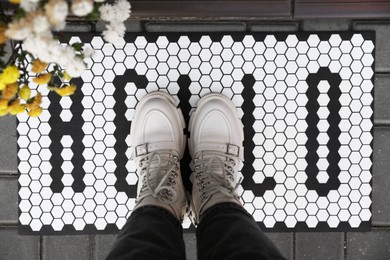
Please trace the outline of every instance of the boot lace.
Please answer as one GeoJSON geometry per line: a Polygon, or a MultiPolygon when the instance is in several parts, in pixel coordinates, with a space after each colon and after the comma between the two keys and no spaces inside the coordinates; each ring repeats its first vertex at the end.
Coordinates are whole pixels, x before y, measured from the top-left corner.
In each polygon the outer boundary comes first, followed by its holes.
{"type": "Polygon", "coordinates": [[[152,196],[157,199],[162,203],[167,204],[171,204],[176,202],[178,198],[178,194],[173,187],[176,183],[175,178],[178,178],[179,160],[177,156],[173,155],[171,151],[157,151],[159,152],[154,152],[144,155],[139,158],[139,169],[143,183],[136,203],[148,196],[152,196]]]}
{"type": "Polygon", "coordinates": [[[236,165],[237,157],[222,152],[214,151],[201,151],[196,157],[194,161],[194,165],[196,173],[196,177],[195,177],[199,190],[201,193],[201,203],[212,195],[218,193],[222,193],[227,196],[232,198],[237,196],[236,191],[240,185],[242,178],[240,178],[234,186],[235,180],[234,176],[236,165]]]}

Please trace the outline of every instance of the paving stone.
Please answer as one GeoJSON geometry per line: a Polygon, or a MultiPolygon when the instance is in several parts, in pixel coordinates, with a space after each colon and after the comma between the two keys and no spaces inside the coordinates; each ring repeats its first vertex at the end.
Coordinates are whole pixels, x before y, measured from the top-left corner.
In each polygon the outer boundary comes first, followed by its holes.
{"type": "MultiPolygon", "coordinates": [[[[131,21],[129,20],[125,22],[126,31],[129,32],[140,32],[143,30],[143,26],[141,21],[131,21]]],[[[96,23],[96,31],[100,32],[106,29],[106,24],[108,24],[102,21],[100,21],[96,23]]]]}
{"type": "Polygon", "coordinates": [[[250,25],[250,30],[256,32],[267,32],[286,31],[297,31],[299,27],[299,24],[297,23],[285,23],[281,22],[279,23],[271,23],[273,24],[267,23],[255,23],[250,25]]]}
{"type": "Polygon", "coordinates": [[[16,120],[14,116],[4,116],[0,118],[0,142],[1,146],[0,167],[0,173],[17,173],[17,159],[16,144],[17,146],[16,139],[16,120]]]}
{"type": "Polygon", "coordinates": [[[381,123],[382,124],[390,124],[390,107],[389,103],[390,97],[390,91],[389,87],[390,83],[390,75],[388,74],[377,74],[375,77],[375,86],[374,90],[375,94],[374,105],[375,106],[374,111],[374,122],[377,124],[381,123]]]}
{"type": "Polygon", "coordinates": [[[370,232],[361,232],[347,233],[347,260],[365,260],[369,259],[382,260],[389,259],[390,253],[390,229],[375,229],[370,232]]]}
{"type": "Polygon", "coordinates": [[[27,259],[32,260],[39,259],[39,236],[19,236],[18,234],[17,227],[0,227],[0,259],[5,260],[22,260],[27,259]]]}
{"type": "Polygon", "coordinates": [[[308,259],[308,260],[317,259],[326,260],[324,259],[335,260],[344,259],[344,233],[314,233],[316,232],[309,233],[303,232],[305,233],[296,233],[296,240],[295,259],[303,260],[308,259]]]}
{"type": "Polygon", "coordinates": [[[390,128],[386,127],[381,128],[375,128],[374,133],[373,177],[372,207],[372,211],[373,215],[372,220],[373,225],[382,226],[390,226],[390,198],[389,194],[390,186],[390,162],[389,158],[390,150],[390,128]]]}
{"type": "Polygon", "coordinates": [[[82,23],[68,23],[65,28],[64,31],[65,32],[90,32],[91,30],[91,25],[84,22],[82,23]]]}
{"type": "Polygon", "coordinates": [[[18,218],[18,195],[17,197],[18,191],[18,185],[16,176],[11,177],[0,177],[0,224],[5,221],[16,221],[18,218]]]}
{"type": "Polygon", "coordinates": [[[284,256],[288,259],[293,259],[293,233],[289,233],[285,232],[287,233],[266,233],[266,234],[273,242],[284,256]]]}
{"type": "Polygon", "coordinates": [[[42,260],[50,260],[54,259],[59,260],[75,260],[73,259],[81,260],[85,260],[90,259],[89,236],[83,235],[77,236],[43,236],[43,255],[42,260]]]}
{"type": "Polygon", "coordinates": [[[205,23],[170,23],[150,22],[145,25],[146,31],[151,32],[198,32],[221,31],[246,31],[246,24],[242,22],[230,23],[231,22],[205,23]]]}
{"type": "Polygon", "coordinates": [[[197,248],[196,237],[195,233],[184,233],[183,236],[185,244],[186,250],[186,259],[189,260],[196,260],[197,258],[197,248]]]}
{"type": "Polygon", "coordinates": [[[343,20],[323,19],[309,19],[307,20],[303,20],[303,24],[302,26],[304,31],[345,31],[350,30],[351,24],[351,20],[347,20],[341,19],[343,20]]]}
{"type": "Polygon", "coordinates": [[[376,30],[376,61],[375,68],[376,72],[390,72],[390,50],[389,46],[390,30],[390,23],[367,22],[367,23],[360,22],[356,22],[353,26],[353,30],[376,30]]]}
{"type": "Polygon", "coordinates": [[[95,237],[96,249],[96,259],[99,260],[104,260],[109,252],[111,250],[112,246],[116,240],[117,236],[117,234],[113,234],[115,235],[98,235],[95,237]]]}

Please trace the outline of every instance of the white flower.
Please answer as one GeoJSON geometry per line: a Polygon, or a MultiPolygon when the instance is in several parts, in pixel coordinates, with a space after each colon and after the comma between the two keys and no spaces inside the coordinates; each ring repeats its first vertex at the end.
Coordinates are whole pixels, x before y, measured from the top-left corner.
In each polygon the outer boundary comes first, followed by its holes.
{"type": "Polygon", "coordinates": [[[33,31],[36,33],[42,33],[50,29],[50,25],[48,20],[46,16],[42,15],[38,15],[34,18],[33,23],[33,31]]]}
{"type": "Polygon", "coordinates": [[[65,69],[68,75],[73,78],[80,77],[86,68],[86,66],[84,62],[81,58],[74,58],[72,61],[65,65],[65,69]]]}
{"type": "Polygon", "coordinates": [[[21,0],[20,5],[21,8],[27,12],[31,12],[36,10],[38,6],[38,3],[34,1],[26,0],[21,0]]]}
{"type": "Polygon", "coordinates": [[[25,39],[32,33],[30,29],[25,23],[22,19],[21,20],[17,20],[9,24],[5,34],[8,38],[19,41],[25,39]]]}
{"type": "Polygon", "coordinates": [[[95,0],[94,2],[100,3],[106,1],[104,0],[95,0]]]}
{"type": "Polygon", "coordinates": [[[102,35],[105,40],[110,43],[114,43],[124,36],[126,28],[124,24],[122,22],[116,21],[112,21],[111,23],[106,25],[107,30],[103,31],[102,35]]]}
{"type": "Polygon", "coordinates": [[[57,41],[53,39],[52,41],[47,42],[47,50],[45,51],[41,51],[37,57],[43,61],[47,63],[52,63],[50,62],[57,63],[58,63],[58,61],[62,56],[62,50],[61,46],[57,41]]]}
{"type": "MultiPolygon", "coordinates": [[[[43,52],[47,50],[49,41],[50,40],[45,37],[40,36],[33,34],[28,37],[28,38],[24,40],[23,45],[24,50],[25,50],[30,53],[34,56],[39,58],[44,57],[43,52]]],[[[46,56],[42,61],[47,62],[48,62],[48,60],[46,56]]]]}
{"type": "Polygon", "coordinates": [[[120,21],[124,21],[128,19],[130,16],[130,10],[131,6],[127,0],[118,0],[115,5],[111,5],[107,4],[103,5],[99,8],[100,13],[100,17],[103,21],[110,22],[116,20],[120,21]]]}
{"type": "Polygon", "coordinates": [[[76,56],[74,49],[71,46],[67,45],[62,45],[62,55],[59,61],[60,63],[65,65],[66,64],[72,61],[76,56]]]}
{"type": "Polygon", "coordinates": [[[120,39],[120,38],[119,34],[115,31],[111,30],[105,30],[105,32],[104,30],[102,34],[104,39],[104,40],[110,43],[114,43],[120,39]]]}
{"type": "Polygon", "coordinates": [[[116,19],[116,8],[114,6],[107,4],[106,4],[99,7],[100,17],[103,21],[109,22],[115,19],[116,19]]]}
{"type": "Polygon", "coordinates": [[[44,6],[46,16],[48,17],[50,23],[55,26],[58,26],[64,22],[68,14],[68,4],[63,0],[51,0],[44,6]]]}
{"type": "Polygon", "coordinates": [[[74,15],[79,16],[85,16],[92,12],[93,10],[93,1],[91,0],[73,0],[71,8],[74,15]]]}
{"type": "Polygon", "coordinates": [[[83,54],[85,58],[89,58],[94,54],[94,50],[91,48],[87,48],[89,47],[85,48],[84,47],[83,54]]]}
{"type": "Polygon", "coordinates": [[[130,7],[131,9],[130,3],[126,0],[119,0],[116,2],[117,20],[122,21],[123,21],[127,20],[130,16],[130,7]]]}
{"type": "Polygon", "coordinates": [[[54,26],[53,29],[55,31],[61,31],[65,29],[66,25],[66,21],[64,21],[54,26]]]}

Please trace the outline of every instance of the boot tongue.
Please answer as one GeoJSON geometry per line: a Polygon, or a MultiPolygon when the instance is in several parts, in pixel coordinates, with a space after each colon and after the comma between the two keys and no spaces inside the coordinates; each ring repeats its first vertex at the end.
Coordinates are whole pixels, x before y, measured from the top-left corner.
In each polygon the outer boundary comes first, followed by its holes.
{"type": "Polygon", "coordinates": [[[153,187],[151,188],[155,189],[159,184],[168,171],[172,166],[170,160],[165,159],[170,157],[170,155],[169,154],[165,154],[159,153],[160,154],[154,153],[156,154],[152,154],[150,159],[149,166],[150,177],[153,176],[150,180],[153,187]]]}
{"type": "Polygon", "coordinates": [[[211,171],[215,174],[216,174],[221,177],[223,177],[223,168],[225,167],[223,163],[223,160],[226,160],[226,158],[220,158],[223,156],[216,156],[208,159],[208,166],[211,171]]]}

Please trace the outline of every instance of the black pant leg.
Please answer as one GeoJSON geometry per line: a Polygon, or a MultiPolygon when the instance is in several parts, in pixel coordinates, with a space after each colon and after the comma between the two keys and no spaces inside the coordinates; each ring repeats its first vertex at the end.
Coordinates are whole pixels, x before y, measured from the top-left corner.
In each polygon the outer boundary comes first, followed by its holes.
{"type": "Polygon", "coordinates": [[[285,259],[273,243],[261,230],[253,218],[245,209],[238,205],[233,203],[222,203],[214,206],[207,210],[202,217],[197,230],[198,260],[208,260],[213,259],[218,260],[222,259],[227,260],[231,260],[235,259],[239,260],[272,259],[285,259]]]}
{"type": "Polygon", "coordinates": [[[132,213],[127,222],[118,235],[117,239],[106,259],[119,260],[123,259],[150,260],[156,259],[161,260],[165,259],[174,260],[185,260],[185,246],[182,234],[183,233],[181,223],[168,211],[162,208],[151,206],[144,206],[137,209],[132,213]]]}

